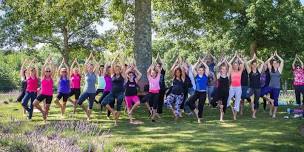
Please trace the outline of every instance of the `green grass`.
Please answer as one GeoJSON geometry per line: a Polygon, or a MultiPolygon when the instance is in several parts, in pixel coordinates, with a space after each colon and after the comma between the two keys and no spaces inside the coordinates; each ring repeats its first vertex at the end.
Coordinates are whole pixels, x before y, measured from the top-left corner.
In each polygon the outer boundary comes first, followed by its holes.
{"type": "MultiPolygon", "coordinates": [[[[122,114],[118,127],[114,127],[112,120],[107,120],[104,111],[101,116],[98,109],[95,105],[94,109],[92,123],[98,123],[103,130],[110,129],[112,136],[106,138],[106,150],[111,152],[114,147],[122,146],[129,151],[183,151],[273,151],[304,151],[304,137],[299,134],[298,127],[304,124],[304,119],[283,119],[287,106],[283,106],[279,107],[279,112],[276,119],[269,118],[268,113],[260,109],[257,115],[257,119],[251,119],[249,108],[246,107],[244,116],[239,116],[237,121],[233,121],[230,109],[225,116],[225,123],[218,122],[219,113],[217,109],[212,109],[206,106],[204,113],[204,120],[202,124],[197,124],[194,118],[186,116],[175,123],[170,112],[166,109],[161,119],[156,123],[152,123],[147,117],[147,112],[145,107],[142,105],[134,116],[139,120],[144,122],[140,125],[133,125],[129,124],[126,115],[122,114]]],[[[34,113],[33,121],[26,121],[22,113],[22,109],[20,103],[12,103],[6,104],[0,103],[0,119],[3,124],[11,122],[11,117],[24,121],[24,125],[14,129],[14,133],[20,133],[34,129],[38,125],[43,125],[42,119],[40,113],[34,113]]],[[[85,113],[79,108],[76,115],[72,115],[72,108],[69,103],[65,120],[85,120],[85,113]]],[[[60,120],[60,114],[59,109],[53,103],[49,115],[49,121],[60,120]]],[[[98,137],[82,135],[78,143],[82,146],[87,144],[94,140],[98,137]]],[[[71,137],[76,135],[71,131],[67,131],[59,134],[64,137],[71,137]]],[[[57,133],[51,127],[46,134],[57,133]]]]}

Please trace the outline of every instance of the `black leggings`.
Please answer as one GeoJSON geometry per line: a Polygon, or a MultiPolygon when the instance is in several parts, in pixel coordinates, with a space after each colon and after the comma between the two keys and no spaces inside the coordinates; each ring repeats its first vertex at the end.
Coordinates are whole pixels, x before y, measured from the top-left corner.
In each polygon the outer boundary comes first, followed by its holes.
{"type": "Polygon", "coordinates": [[[152,106],[154,110],[157,110],[159,103],[159,93],[149,93],[149,104],[151,108],[152,106]]]}
{"type": "Polygon", "coordinates": [[[21,92],[16,101],[21,102],[25,95],[26,91],[25,90],[21,92]]]}
{"type": "Polygon", "coordinates": [[[215,106],[217,105],[216,102],[218,102],[218,105],[223,105],[223,111],[225,114],[227,107],[227,102],[229,95],[229,88],[227,89],[218,89],[216,90],[216,94],[215,99],[214,99],[212,104],[215,106]]]}
{"type": "Polygon", "coordinates": [[[301,105],[301,93],[303,98],[302,100],[302,104],[304,105],[304,86],[294,86],[296,99],[296,103],[299,105],[301,105]]]}
{"type": "MultiPolygon", "coordinates": [[[[97,101],[99,102],[101,107],[101,112],[103,108],[103,107],[101,103],[101,101],[111,92],[109,91],[103,91],[103,93],[99,100],[97,101]]],[[[114,107],[115,102],[112,102],[109,104],[111,108],[115,108],[114,107]]],[[[111,114],[111,113],[108,109],[107,114],[108,118],[111,114]]]]}
{"type": "Polygon", "coordinates": [[[252,91],[254,96],[254,108],[256,111],[259,107],[259,100],[261,92],[261,89],[257,89],[251,88],[252,91]]]}
{"type": "Polygon", "coordinates": [[[194,95],[190,96],[187,102],[187,103],[192,111],[196,108],[196,104],[195,103],[197,99],[199,99],[198,108],[199,112],[198,113],[198,117],[201,118],[202,118],[204,106],[206,99],[206,92],[201,92],[195,91],[194,95]]]}
{"type": "Polygon", "coordinates": [[[159,93],[159,99],[157,107],[157,112],[158,114],[162,114],[162,111],[164,102],[164,98],[166,91],[166,89],[161,89],[159,93]]]}

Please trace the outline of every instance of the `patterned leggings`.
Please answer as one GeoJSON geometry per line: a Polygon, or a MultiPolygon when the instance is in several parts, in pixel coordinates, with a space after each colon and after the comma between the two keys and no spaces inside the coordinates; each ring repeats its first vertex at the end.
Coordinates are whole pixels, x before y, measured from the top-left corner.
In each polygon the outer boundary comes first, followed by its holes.
{"type": "Polygon", "coordinates": [[[183,94],[181,95],[177,95],[170,93],[166,98],[164,102],[168,108],[172,109],[173,108],[173,104],[175,103],[174,110],[174,112],[176,116],[180,116],[180,111],[179,113],[181,105],[182,104],[184,95],[183,94]]]}

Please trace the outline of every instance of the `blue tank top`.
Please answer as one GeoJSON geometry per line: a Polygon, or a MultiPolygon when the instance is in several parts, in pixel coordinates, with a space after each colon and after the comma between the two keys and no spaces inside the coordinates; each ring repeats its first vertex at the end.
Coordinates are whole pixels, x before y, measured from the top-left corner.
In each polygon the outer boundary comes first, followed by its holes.
{"type": "Polygon", "coordinates": [[[196,87],[196,91],[203,92],[205,92],[207,90],[208,82],[208,77],[204,74],[201,78],[198,74],[195,78],[196,87]]]}
{"type": "Polygon", "coordinates": [[[70,83],[69,79],[65,78],[67,77],[63,78],[65,77],[60,77],[60,79],[58,85],[58,92],[66,94],[70,92],[70,83]]]}
{"type": "Polygon", "coordinates": [[[85,76],[85,83],[84,92],[91,93],[96,93],[96,89],[95,85],[96,81],[96,77],[95,73],[87,73],[85,76]]]}

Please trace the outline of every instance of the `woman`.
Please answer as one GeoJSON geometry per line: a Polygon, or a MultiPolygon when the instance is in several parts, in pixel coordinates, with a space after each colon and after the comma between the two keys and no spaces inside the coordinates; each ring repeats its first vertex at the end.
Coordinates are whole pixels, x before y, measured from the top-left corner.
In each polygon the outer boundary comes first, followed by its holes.
{"type": "Polygon", "coordinates": [[[223,122],[224,115],[226,112],[227,106],[227,102],[229,95],[229,87],[230,85],[228,71],[228,63],[226,58],[222,60],[224,61],[218,63],[217,68],[219,71],[218,70],[217,81],[217,88],[215,98],[213,101],[214,103],[212,104],[216,105],[215,101],[216,102],[220,112],[220,121],[223,122]]]}
{"type": "Polygon", "coordinates": [[[36,65],[34,58],[29,65],[29,68],[27,68],[27,71],[29,71],[29,75],[27,76],[26,77],[26,91],[25,95],[22,99],[22,104],[23,108],[27,111],[28,115],[28,119],[30,120],[32,119],[33,109],[33,103],[37,96],[38,86],[38,68],[37,63],[36,65]],[[30,106],[28,106],[28,102],[30,99],[30,106]],[[34,65],[33,67],[31,66],[34,65]]]}
{"type": "Polygon", "coordinates": [[[304,104],[304,67],[303,63],[300,58],[299,58],[297,54],[294,60],[292,65],[294,81],[293,82],[294,87],[295,91],[296,101],[300,108],[301,104],[301,93],[303,98],[302,103],[302,107],[304,104]],[[297,60],[300,64],[296,64],[297,60]]]}
{"type": "Polygon", "coordinates": [[[77,102],[79,98],[81,91],[80,87],[81,85],[81,76],[79,72],[80,68],[80,66],[76,58],[75,58],[70,68],[70,70],[74,70],[69,72],[71,74],[70,76],[71,84],[70,88],[71,88],[69,96],[69,98],[68,100],[74,104],[74,115],[76,111],[77,102]],[[73,96],[75,97],[75,99],[74,101],[70,98],[73,96]]]}
{"type": "MultiPolygon", "coordinates": [[[[112,84],[111,71],[111,66],[112,65],[106,64],[103,72],[104,76],[105,83],[105,87],[102,93],[102,95],[99,99],[98,102],[100,105],[101,106],[101,110],[102,110],[102,106],[103,107],[101,103],[104,98],[109,94],[112,88],[112,84]]],[[[111,113],[108,109],[107,116],[108,120],[111,113]]],[[[113,109],[114,107],[114,102],[113,101],[110,105],[113,109]]]]}
{"type": "Polygon", "coordinates": [[[230,84],[229,95],[227,102],[227,107],[231,106],[230,105],[230,102],[235,95],[235,101],[233,109],[232,107],[233,119],[236,120],[236,119],[238,111],[239,113],[240,107],[240,102],[242,93],[241,82],[241,76],[244,69],[244,61],[238,56],[240,55],[235,54],[233,58],[230,60],[229,65],[229,70],[228,74],[230,78],[231,82],[230,84]],[[232,64],[233,61],[233,66],[232,64]]]}
{"type": "Polygon", "coordinates": [[[84,69],[85,81],[85,86],[83,92],[80,96],[77,102],[78,105],[82,107],[82,108],[85,112],[87,117],[87,120],[90,121],[91,117],[91,113],[95,99],[96,91],[96,87],[95,87],[98,71],[97,72],[98,67],[98,63],[96,61],[93,56],[93,54],[91,51],[89,58],[86,60],[84,69]],[[83,103],[83,102],[88,99],[89,103],[88,107],[84,106],[83,103]],[[93,64],[94,63],[96,64],[93,64]]]}
{"type": "Polygon", "coordinates": [[[55,72],[54,69],[51,58],[50,57],[44,62],[46,63],[42,66],[41,73],[41,82],[40,93],[37,97],[34,102],[34,106],[41,112],[44,120],[46,123],[47,119],[49,110],[52,100],[53,96],[53,77],[55,72]],[[44,104],[44,108],[41,107],[39,103],[43,101],[45,101],[44,104]]]}
{"type": "Polygon", "coordinates": [[[261,86],[260,82],[261,78],[261,73],[263,69],[264,62],[260,60],[256,57],[256,54],[254,54],[253,58],[246,63],[246,68],[249,74],[250,83],[249,88],[250,86],[250,92],[252,92],[254,96],[254,101],[252,105],[251,103],[252,109],[252,118],[256,119],[256,113],[259,107],[259,100],[261,92],[261,86]],[[260,64],[257,63],[260,62],[260,64]]]}
{"type": "MultiPolygon", "coordinates": [[[[63,59],[57,71],[58,71],[58,92],[56,100],[54,101],[56,105],[60,107],[61,111],[61,116],[63,117],[65,112],[66,106],[66,104],[70,95],[70,78],[69,69],[64,59],[63,59]],[[62,104],[59,102],[62,98],[63,99],[63,103],[62,104]]],[[[74,105],[74,102],[71,103],[74,105]]]]}
{"type": "Polygon", "coordinates": [[[185,82],[185,70],[183,65],[182,64],[184,63],[180,63],[176,62],[179,60],[176,60],[172,67],[170,71],[171,71],[173,78],[173,85],[171,91],[171,92],[166,98],[164,103],[170,108],[176,120],[181,116],[180,108],[183,101],[184,96],[185,82]]]}
{"type": "MultiPolygon", "coordinates": [[[[25,68],[25,64],[27,64],[26,59],[22,64],[20,71],[21,84],[21,88],[19,96],[18,96],[16,101],[19,102],[21,102],[26,93],[27,81],[26,81],[27,79],[27,75],[26,77],[27,73],[27,69],[25,68]]],[[[26,111],[27,110],[23,111],[26,112],[26,111]]]]}
{"type": "Polygon", "coordinates": [[[208,80],[209,72],[209,68],[205,62],[199,59],[199,60],[195,65],[193,71],[193,73],[195,81],[195,85],[196,87],[194,95],[190,96],[187,102],[187,103],[192,111],[195,113],[198,123],[201,123],[201,119],[203,115],[203,111],[205,102],[206,101],[207,93],[208,80]],[[199,100],[198,106],[197,108],[195,103],[198,98],[199,100]]]}
{"type": "Polygon", "coordinates": [[[130,121],[130,123],[133,123],[133,119],[132,115],[135,109],[140,105],[140,101],[138,96],[137,94],[138,82],[141,78],[142,75],[136,67],[137,66],[131,65],[131,67],[127,70],[126,71],[126,78],[127,78],[125,86],[125,100],[127,108],[128,114],[130,121]]]}
{"type": "Polygon", "coordinates": [[[152,112],[152,117],[151,115],[152,122],[155,122],[155,117],[157,117],[157,110],[159,103],[159,98],[160,86],[160,82],[159,84],[161,74],[159,70],[159,68],[156,68],[153,64],[148,68],[147,72],[147,76],[149,83],[149,104],[151,108],[152,106],[152,110],[149,111],[152,112]]]}
{"type": "Polygon", "coordinates": [[[114,125],[117,126],[117,122],[119,118],[122,104],[124,97],[124,84],[125,76],[124,67],[114,63],[114,60],[111,65],[112,71],[114,71],[114,73],[112,76],[112,88],[110,92],[101,102],[102,106],[104,106],[113,114],[114,118],[114,125]],[[111,106],[111,104],[114,105],[115,101],[116,98],[117,100],[116,110],[114,110],[114,106],[111,106]]]}
{"type": "Polygon", "coordinates": [[[159,117],[159,114],[162,114],[163,105],[164,103],[164,99],[166,91],[165,78],[165,74],[166,72],[163,67],[163,63],[162,62],[158,62],[156,65],[156,66],[160,72],[161,73],[160,78],[160,82],[159,80],[160,85],[159,100],[158,105],[157,112],[156,116],[159,117]]]}
{"type": "MultiPolygon", "coordinates": [[[[101,65],[99,68],[97,79],[97,84],[98,82],[96,93],[96,97],[99,93],[103,93],[104,90],[106,85],[104,74],[104,65],[101,65]]],[[[96,100],[94,101],[98,104],[99,102],[96,100]]]]}
{"type": "Polygon", "coordinates": [[[268,60],[268,68],[270,71],[270,78],[269,89],[267,93],[270,93],[270,97],[273,104],[271,105],[269,115],[273,117],[271,118],[276,118],[276,114],[278,106],[278,101],[280,93],[281,83],[281,75],[283,70],[284,64],[284,60],[275,52],[268,60]],[[276,56],[279,59],[275,59],[276,56]]]}

